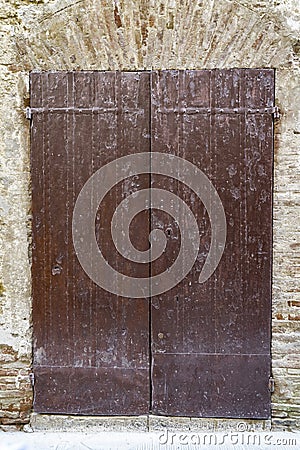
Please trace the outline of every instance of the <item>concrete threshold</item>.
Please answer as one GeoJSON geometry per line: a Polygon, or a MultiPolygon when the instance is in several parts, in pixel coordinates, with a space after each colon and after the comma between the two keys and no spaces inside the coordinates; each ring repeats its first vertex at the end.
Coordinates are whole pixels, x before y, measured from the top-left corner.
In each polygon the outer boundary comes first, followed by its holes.
{"type": "Polygon", "coordinates": [[[104,431],[121,432],[145,432],[143,431],[155,432],[167,430],[171,431],[190,432],[224,432],[228,430],[233,431],[271,431],[271,420],[245,419],[229,419],[207,418],[178,417],[150,415],[134,416],[92,416],[52,414],[46,414],[32,413],[30,421],[30,426],[33,431],[44,432],[44,431],[61,432],[100,432],[104,431]]]}

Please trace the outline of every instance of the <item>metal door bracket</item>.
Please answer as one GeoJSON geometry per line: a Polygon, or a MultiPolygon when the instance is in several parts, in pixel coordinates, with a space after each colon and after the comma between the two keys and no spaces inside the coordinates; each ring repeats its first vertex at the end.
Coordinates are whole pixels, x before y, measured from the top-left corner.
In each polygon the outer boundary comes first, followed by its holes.
{"type": "Polygon", "coordinates": [[[272,112],[274,119],[278,120],[279,118],[280,120],[280,111],[278,107],[279,106],[276,106],[272,108],[272,112]]]}
{"type": "Polygon", "coordinates": [[[34,374],[32,371],[29,375],[29,378],[32,386],[34,386],[35,380],[34,374]]]}
{"type": "Polygon", "coordinates": [[[268,384],[269,390],[272,394],[273,393],[275,389],[275,381],[273,377],[270,377],[269,380],[269,386],[268,384]]]}
{"type": "Polygon", "coordinates": [[[32,112],[30,107],[26,107],[26,118],[30,120],[32,117],[32,112]]]}

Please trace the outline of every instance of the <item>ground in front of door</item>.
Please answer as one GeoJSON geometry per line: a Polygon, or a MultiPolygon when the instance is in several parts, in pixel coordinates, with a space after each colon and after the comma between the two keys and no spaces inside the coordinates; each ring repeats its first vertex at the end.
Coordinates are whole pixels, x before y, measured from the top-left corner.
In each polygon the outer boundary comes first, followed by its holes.
{"type": "Polygon", "coordinates": [[[152,450],[156,449],[165,450],[192,449],[205,448],[228,450],[262,450],[266,449],[291,450],[296,450],[300,445],[300,433],[284,432],[245,432],[201,433],[171,432],[167,430],[161,432],[122,432],[103,432],[95,433],[73,432],[59,432],[61,433],[41,432],[26,433],[22,432],[0,432],[0,450],[84,450],[88,449],[95,450],[114,450],[118,449],[123,450],[152,450]]]}

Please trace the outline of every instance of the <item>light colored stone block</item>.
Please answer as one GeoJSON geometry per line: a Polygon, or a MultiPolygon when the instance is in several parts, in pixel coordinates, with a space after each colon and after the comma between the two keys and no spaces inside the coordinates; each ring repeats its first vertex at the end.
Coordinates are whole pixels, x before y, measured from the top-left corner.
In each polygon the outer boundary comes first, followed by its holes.
{"type": "Polygon", "coordinates": [[[148,431],[148,420],[147,416],[126,417],[122,417],[82,416],[59,415],[43,414],[32,414],[31,417],[30,424],[33,431],[54,431],[58,432],[67,431],[95,432],[106,431],[148,431]]]}

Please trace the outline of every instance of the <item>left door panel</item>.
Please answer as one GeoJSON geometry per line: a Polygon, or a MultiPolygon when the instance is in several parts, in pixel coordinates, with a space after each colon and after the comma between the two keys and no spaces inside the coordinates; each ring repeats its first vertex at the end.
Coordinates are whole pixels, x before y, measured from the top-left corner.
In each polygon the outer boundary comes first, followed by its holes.
{"type": "MultiPolygon", "coordinates": [[[[105,291],[92,282],[83,270],[76,256],[72,240],[72,215],[77,196],[90,176],[107,163],[127,154],[150,151],[150,90],[148,73],[89,72],[31,73],[31,144],[33,237],[32,256],[35,396],[34,411],[42,413],[125,415],[146,414],[149,408],[149,300],[145,298],[123,298],[105,291]]],[[[110,223],[117,204],[136,190],[149,187],[149,175],[143,174],[128,178],[111,189],[99,206],[95,224],[97,242],[106,260],[120,272],[138,277],[148,277],[149,265],[129,262],[116,252],[110,235],[110,223]]],[[[141,250],[147,249],[148,245],[145,229],[149,229],[149,211],[138,214],[131,225],[132,242],[141,250]]]]}

